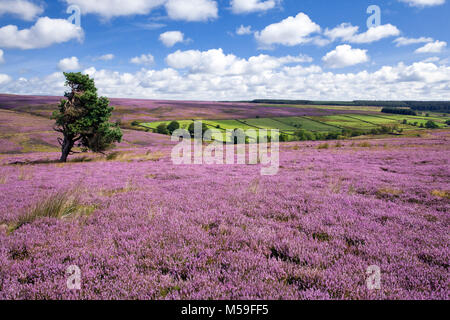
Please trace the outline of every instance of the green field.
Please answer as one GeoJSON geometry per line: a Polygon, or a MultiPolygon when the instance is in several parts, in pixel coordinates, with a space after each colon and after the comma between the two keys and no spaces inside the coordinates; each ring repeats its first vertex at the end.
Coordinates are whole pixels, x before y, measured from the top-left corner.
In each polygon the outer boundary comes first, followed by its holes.
{"type": "MultiPolygon", "coordinates": [[[[359,110],[352,110],[356,113],[346,114],[315,116],[282,117],[264,118],[239,119],[221,120],[202,120],[208,127],[220,130],[223,134],[223,138],[217,140],[227,141],[231,140],[231,135],[227,130],[241,129],[245,131],[252,129],[254,130],[263,129],[269,130],[276,129],[285,134],[291,139],[296,131],[300,129],[315,133],[340,133],[344,130],[354,130],[368,133],[372,130],[381,128],[387,126],[391,127],[395,126],[404,131],[419,130],[421,124],[425,125],[430,120],[435,122],[441,128],[449,127],[446,123],[450,118],[437,114],[430,113],[428,117],[424,116],[413,116],[381,113],[361,114],[359,110]]],[[[169,124],[171,121],[158,121],[160,122],[142,123],[141,126],[154,130],[162,123],[169,124]]],[[[178,121],[183,129],[187,129],[193,120],[178,121]]],[[[285,107],[298,107],[296,106],[282,106],[285,107]]],[[[322,107],[315,107],[319,109],[322,107]]]]}

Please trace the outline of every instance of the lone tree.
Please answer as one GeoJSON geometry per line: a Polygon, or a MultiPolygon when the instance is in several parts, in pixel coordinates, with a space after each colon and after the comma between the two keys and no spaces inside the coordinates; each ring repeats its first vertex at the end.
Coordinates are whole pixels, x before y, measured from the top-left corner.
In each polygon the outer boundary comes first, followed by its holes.
{"type": "Polygon", "coordinates": [[[80,73],[64,73],[66,80],[65,85],[71,88],[71,91],[65,93],[66,99],[61,100],[58,111],[53,112],[53,117],[56,121],[54,130],[63,134],[63,138],[57,138],[61,146],[62,153],[60,161],[65,163],[69,155],[73,153],[72,149],[79,146],[84,151],[89,150],[98,153],[105,151],[109,148],[116,142],[120,142],[122,138],[122,133],[118,124],[114,124],[109,122],[113,109],[109,104],[109,100],[104,97],[98,97],[94,81],[87,76],[80,73]]]}

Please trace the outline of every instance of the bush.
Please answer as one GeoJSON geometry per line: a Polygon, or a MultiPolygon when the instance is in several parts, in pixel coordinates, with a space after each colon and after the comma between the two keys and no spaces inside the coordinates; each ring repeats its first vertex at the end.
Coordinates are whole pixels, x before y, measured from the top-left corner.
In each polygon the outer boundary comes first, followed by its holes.
{"type": "Polygon", "coordinates": [[[317,147],[319,150],[322,149],[329,149],[329,144],[327,143],[323,144],[322,144],[317,147]]]}
{"type": "Polygon", "coordinates": [[[444,123],[449,126],[450,126],[450,120],[448,120],[444,123]]]}
{"type": "Polygon", "coordinates": [[[167,125],[165,123],[161,123],[163,124],[158,125],[156,129],[156,132],[160,134],[165,134],[165,135],[169,134],[169,131],[167,125]]]}
{"type": "Polygon", "coordinates": [[[175,121],[172,121],[167,127],[167,129],[171,135],[174,131],[179,130],[180,126],[179,122],[175,121]]]}
{"type": "Polygon", "coordinates": [[[282,133],[281,135],[280,133],[279,140],[281,142],[285,142],[289,141],[288,137],[287,135],[282,133]]]}
{"type": "Polygon", "coordinates": [[[429,120],[431,121],[428,121],[425,125],[426,128],[431,129],[436,129],[440,127],[435,123],[436,122],[429,120]]]}
{"type": "Polygon", "coordinates": [[[202,136],[200,137],[196,137],[195,134],[195,123],[193,122],[189,125],[188,129],[189,133],[190,133],[191,137],[198,139],[202,139],[204,135],[205,132],[208,131],[208,128],[206,124],[204,123],[202,123],[202,136]]]}
{"type": "Polygon", "coordinates": [[[141,124],[137,121],[134,121],[130,124],[133,126],[138,126],[141,124]]]}

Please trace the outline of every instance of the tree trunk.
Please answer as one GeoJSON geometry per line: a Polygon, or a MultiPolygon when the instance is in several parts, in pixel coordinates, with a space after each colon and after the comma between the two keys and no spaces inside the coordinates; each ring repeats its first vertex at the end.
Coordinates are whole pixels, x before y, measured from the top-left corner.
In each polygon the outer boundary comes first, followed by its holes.
{"type": "Polygon", "coordinates": [[[67,137],[64,137],[64,141],[62,145],[62,154],[60,160],[62,162],[67,162],[67,159],[74,145],[74,144],[73,140],[67,137]]]}

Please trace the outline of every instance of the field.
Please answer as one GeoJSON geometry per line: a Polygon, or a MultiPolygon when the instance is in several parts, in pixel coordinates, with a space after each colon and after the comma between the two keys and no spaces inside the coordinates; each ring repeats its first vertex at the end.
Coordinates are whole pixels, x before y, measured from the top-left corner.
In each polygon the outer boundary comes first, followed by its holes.
{"type": "Polygon", "coordinates": [[[82,153],[71,157],[68,163],[58,163],[58,146],[49,115],[59,99],[48,97],[0,96],[0,299],[340,299],[448,299],[450,180],[450,130],[444,127],[445,117],[434,113],[425,118],[381,114],[378,109],[275,106],[266,107],[249,104],[128,100],[112,100],[114,105],[120,105],[114,114],[114,119],[121,119],[124,127],[124,141],[105,155],[82,153]],[[345,128],[370,128],[392,123],[435,120],[443,129],[428,130],[406,124],[402,136],[360,137],[356,139],[322,142],[316,141],[282,143],[280,147],[280,170],[276,176],[260,176],[261,165],[174,165],[170,158],[173,144],[168,137],[130,126],[135,120],[152,129],[162,122],[181,120],[182,126],[188,126],[193,119],[206,119],[207,125],[221,129],[276,128],[289,133],[301,128],[321,132],[338,132],[345,128]],[[66,269],[72,265],[80,266],[82,276],[82,291],[67,290],[66,269]],[[366,269],[373,264],[381,268],[381,290],[368,290],[366,269]]]}
{"type": "MultiPolygon", "coordinates": [[[[292,136],[297,130],[302,129],[313,132],[329,133],[331,132],[340,133],[346,130],[357,130],[369,133],[373,129],[378,129],[387,126],[389,127],[396,126],[403,131],[407,132],[425,129],[419,125],[425,126],[428,121],[432,121],[436,123],[440,129],[449,127],[445,122],[450,119],[449,117],[442,115],[434,115],[426,117],[393,115],[373,112],[370,114],[360,114],[358,110],[353,110],[354,113],[347,113],[318,116],[277,117],[265,118],[253,118],[222,120],[198,119],[205,123],[210,128],[218,129],[223,131],[228,130],[240,129],[244,130],[255,129],[277,130],[288,135],[292,136]]],[[[147,123],[140,123],[141,126],[155,131],[160,124],[164,124],[168,125],[171,121],[158,121],[147,123]]],[[[181,129],[187,129],[194,119],[190,120],[179,120],[181,129]]],[[[224,141],[230,141],[230,135],[228,134],[226,140],[224,135],[224,141]]]]}

